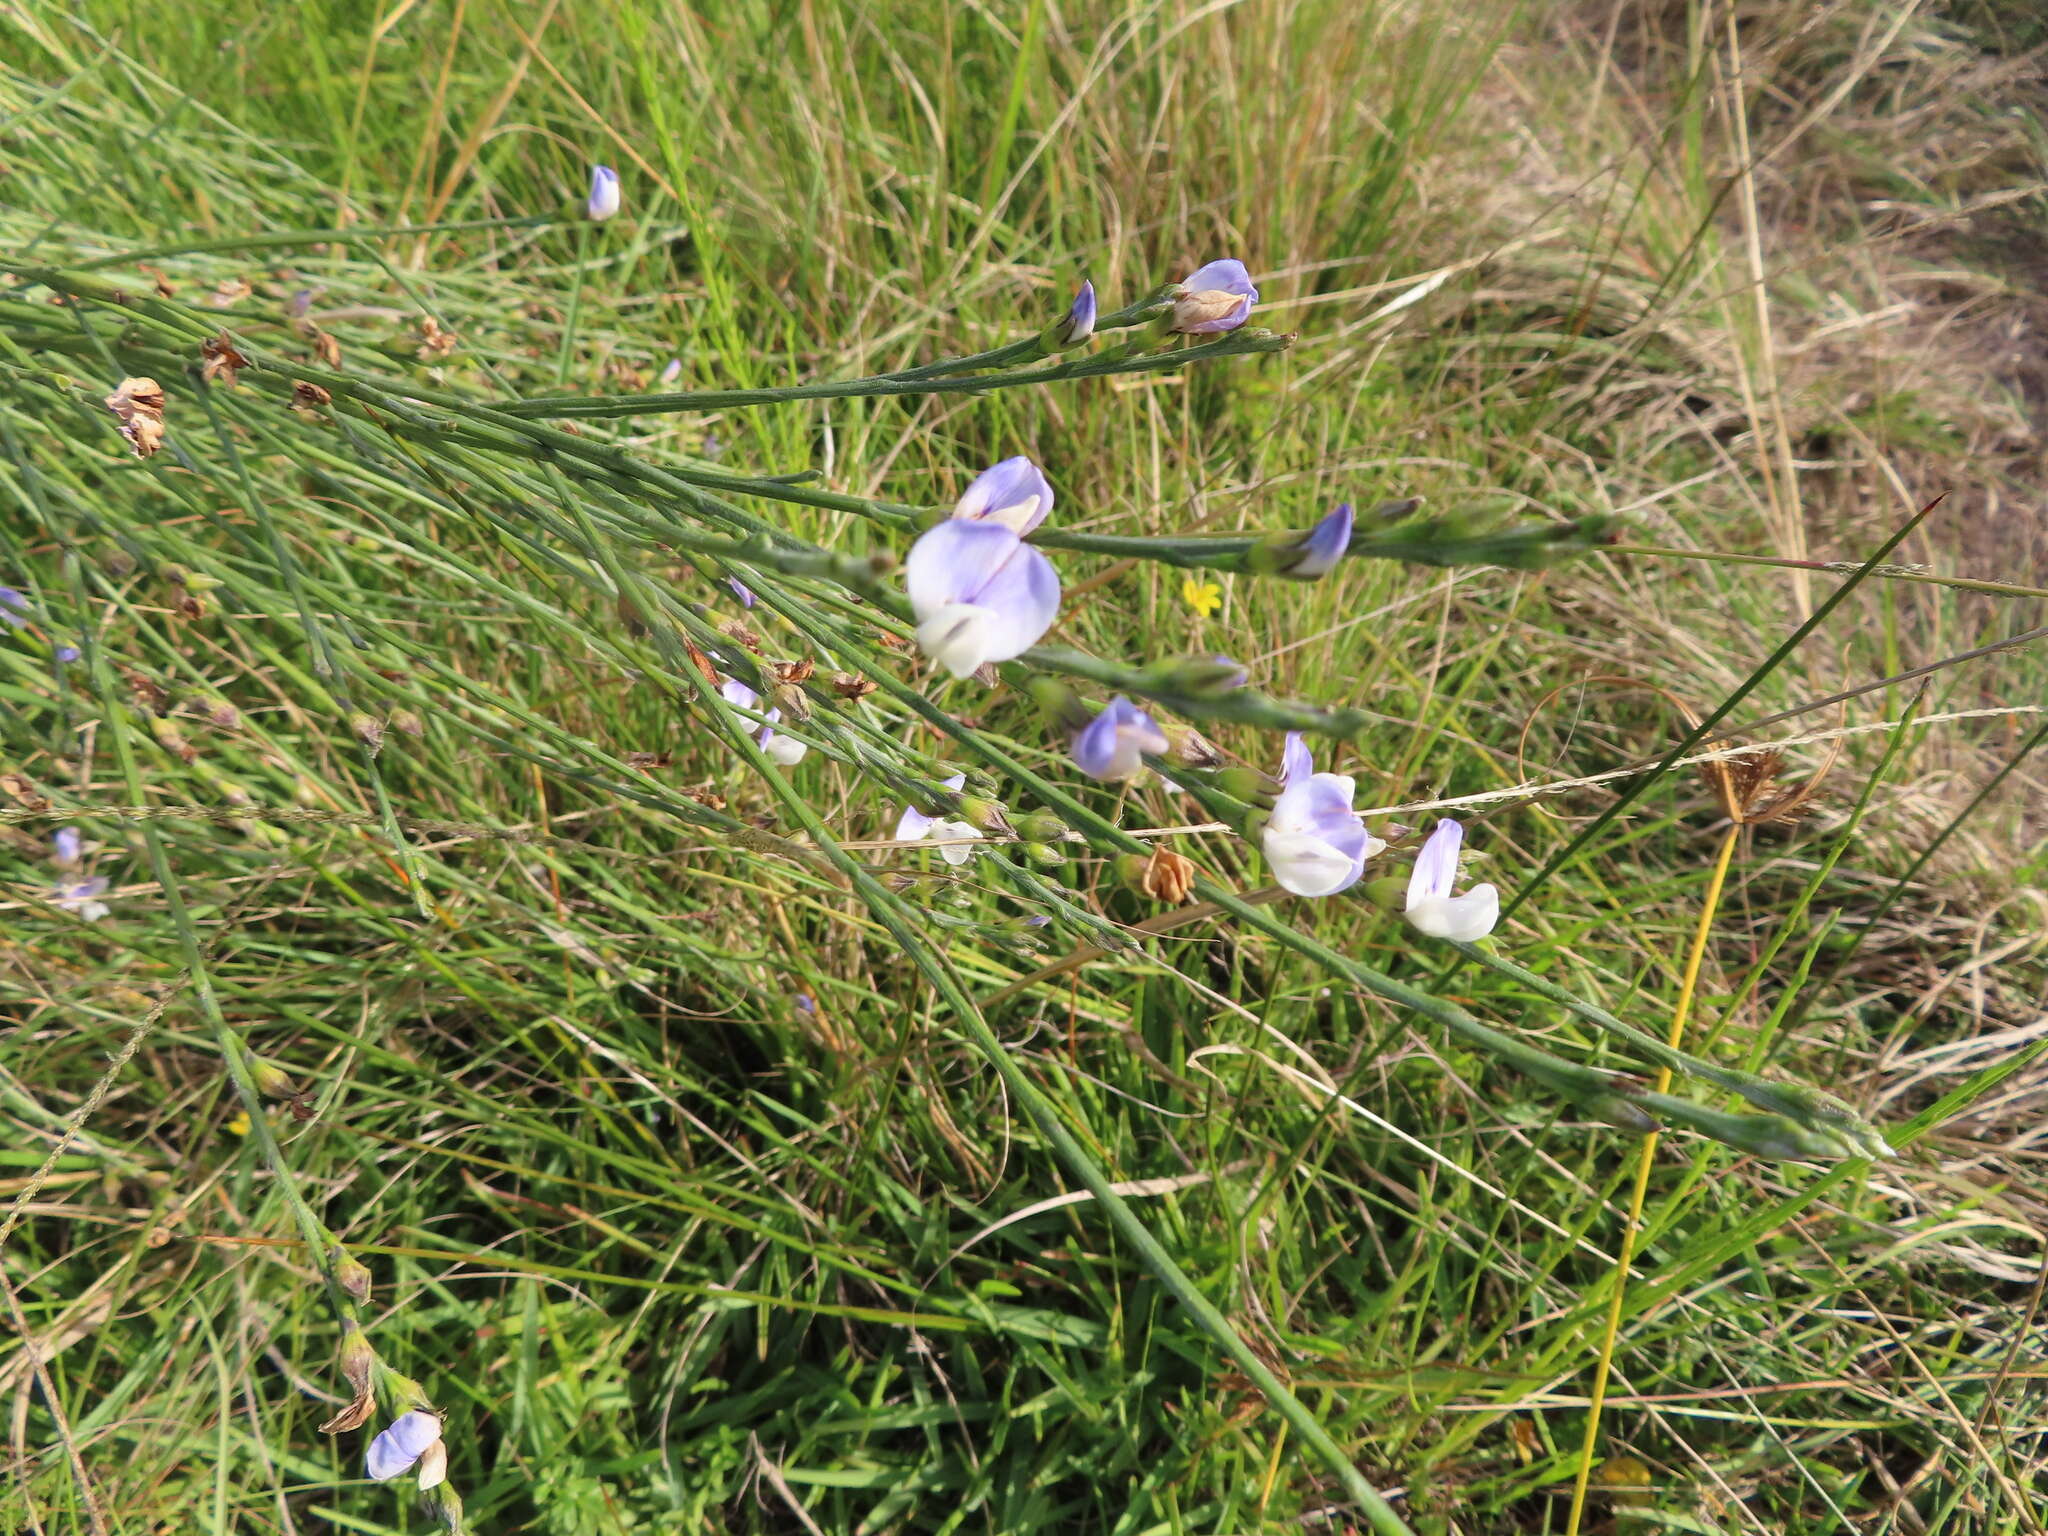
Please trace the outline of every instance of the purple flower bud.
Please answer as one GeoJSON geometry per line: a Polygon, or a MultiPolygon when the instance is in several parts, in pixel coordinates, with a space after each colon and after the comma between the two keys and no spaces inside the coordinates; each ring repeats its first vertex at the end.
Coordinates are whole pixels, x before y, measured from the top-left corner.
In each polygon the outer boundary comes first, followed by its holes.
{"type": "Polygon", "coordinates": [[[63,827],[53,835],[53,859],[61,867],[68,868],[75,867],[80,863],[82,855],[82,839],[76,827],[63,827]]]}
{"type": "Polygon", "coordinates": [[[0,586],[0,622],[15,628],[24,627],[27,621],[25,617],[31,606],[27,597],[21,592],[10,587],[0,586]]]}
{"type": "Polygon", "coordinates": [[[1499,918],[1498,890],[1491,883],[1475,886],[1463,896],[1452,896],[1464,830],[1458,820],[1442,819],[1417,854],[1406,897],[1405,913],[1410,925],[1429,936],[1470,943],[1491,933],[1499,918]]]}
{"type": "Polygon", "coordinates": [[[797,1009],[807,1014],[815,1014],[817,1005],[814,998],[809,994],[800,992],[794,996],[794,1004],[797,1009]]]}
{"type": "Polygon", "coordinates": [[[1046,517],[1054,505],[1054,493],[1042,471],[1030,458],[1020,455],[1005,460],[982,472],[971,482],[951,513],[954,518],[1001,523],[1009,527],[1021,538],[1029,535],[1046,517]]]}
{"type": "Polygon", "coordinates": [[[1097,300],[1091,281],[1084,280],[1067,313],[1053,328],[1053,337],[1056,345],[1063,348],[1079,345],[1093,335],[1097,316],[1097,300]]]}
{"type": "Polygon", "coordinates": [[[736,578],[728,577],[726,580],[729,587],[741,601],[746,608],[752,608],[756,601],[755,595],[743,584],[736,578]]]}
{"type": "Polygon", "coordinates": [[[1341,503],[1314,526],[1295,547],[1292,561],[1283,568],[1282,574],[1301,579],[1319,578],[1335,568],[1348,549],[1354,527],[1354,512],[1351,503],[1341,503]]]}
{"type": "Polygon", "coordinates": [[[441,1438],[443,1424],[437,1415],[420,1409],[402,1414],[372,1440],[366,1455],[366,1469],[368,1477],[380,1482],[391,1481],[411,1470],[441,1438]]]}
{"type": "Polygon", "coordinates": [[[1099,780],[1113,782],[1129,779],[1143,769],[1143,755],[1164,753],[1169,743],[1151,716],[1119,694],[1085,727],[1072,737],[1071,754],[1084,773],[1099,780]]]}
{"type": "Polygon", "coordinates": [[[1350,776],[1314,772],[1312,757],[1300,732],[1286,737],[1283,776],[1285,788],[1276,801],[1262,833],[1262,848],[1278,884],[1294,894],[1311,897],[1333,895],[1349,887],[1361,878],[1366,860],[1386,845],[1368,834],[1361,818],[1352,808],[1355,786],[1350,776]]]}
{"type": "Polygon", "coordinates": [[[587,216],[594,221],[608,220],[618,212],[621,204],[621,189],[619,177],[612,168],[599,164],[592,167],[589,196],[586,205],[587,216]]]}
{"type": "Polygon", "coordinates": [[[1181,282],[1182,293],[1173,300],[1172,330],[1193,334],[1214,334],[1236,329],[1245,322],[1259,296],[1243,263],[1232,258],[1206,263],[1181,282]]]}
{"type": "Polygon", "coordinates": [[[674,384],[680,376],[683,366],[680,357],[670,359],[660,372],[658,381],[665,386],[674,384]]]}
{"type": "Polygon", "coordinates": [[[59,664],[75,662],[80,659],[81,653],[77,646],[65,645],[57,648],[55,655],[55,659],[59,664]]]}
{"type": "Polygon", "coordinates": [[[925,532],[911,549],[905,563],[906,587],[918,623],[917,638],[921,648],[956,677],[968,677],[984,664],[1015,658],[1038,641],[1057,618],[1060,599],[1059,577],[1043,554],[1023,543],[1008,523],[955,517],[925,532]]]}

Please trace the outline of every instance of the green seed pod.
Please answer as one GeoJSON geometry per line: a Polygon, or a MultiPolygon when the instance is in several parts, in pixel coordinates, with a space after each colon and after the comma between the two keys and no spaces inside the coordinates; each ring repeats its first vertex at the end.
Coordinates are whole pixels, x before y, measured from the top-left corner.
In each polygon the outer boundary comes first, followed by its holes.
{"type": "Polygon", "coordinates": [[[334,1251],[333,1272],[335,1281],[346,1294],[359,1303],[366,1303],[370,1297],[373,1279],[370,1269],[337,1247],[334,1251]]]}
{"type": "Polygon", "coordinates": [[[1221,770],[1216,776],[1215,783],[1217,788],[1237,799],[1251,805],[1270,805],[1277,797],[1279,787],[1275,782],[1257,770],[1242,766],[1234,766],[1221,770]]]}
{"type": "Polygon", "coordinates": [[[1011,835],[1012,829],[1000,802],[976,796],[960,796],[957,803],[959,817],[985,835],[1011,835]]]}
{"type": "Polygon", "coordinates": [[[1067,840],[1073,835],[1067,825],[1056,815],[1049,811],[1041,809],[1025,814],[1014,823],[1019,836],[1035,843],[1055,843],[1067,840]]]}

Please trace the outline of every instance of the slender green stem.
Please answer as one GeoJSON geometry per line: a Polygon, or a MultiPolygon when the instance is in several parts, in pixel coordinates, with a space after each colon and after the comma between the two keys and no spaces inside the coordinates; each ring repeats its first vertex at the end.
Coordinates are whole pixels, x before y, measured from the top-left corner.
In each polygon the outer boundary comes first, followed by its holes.
{"type": "Polygon", "coordinates": [[[573,277],[557,360],[556,381],[558,386],[566,383],[571,370],[575,340],[586,273],[590,223],[587,219],[578,223],[573,277]]]}
{"type": "MultiPolygon", "coordinates": [[[[1618,543],[1608,547],[1609,554],[1639,556],[1822,572],[1851,572],[1857,567],[1840,562],[1816,561],[1639,544],[1618,543]]],[[[1942,575],[1906,566],[1884,565],[1869,573],[1875,578],[1919,583],[2001,596],[2048,598],[2048,588],[1942,575]]]]}
{"type": "Polygon", "coordinates": [[[142,248],[75,262],[71,270],[86,271],[129,265],[135,262],[198,254],[252,250],[269,250],[326,243],[361,244],[399,236],[490,230],[540,229],[561,222],[553,216],[523,216],[519,217],[450,221],[411,225],[354,226],[250,234],[142,248]]]}

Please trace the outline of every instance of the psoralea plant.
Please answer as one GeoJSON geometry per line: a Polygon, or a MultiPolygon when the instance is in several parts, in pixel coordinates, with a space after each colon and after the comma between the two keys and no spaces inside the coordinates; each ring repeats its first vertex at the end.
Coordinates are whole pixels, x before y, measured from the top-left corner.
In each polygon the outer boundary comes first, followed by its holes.
{"type": "MultiPolygon", "coordinates": [[[[0,315],[20,354],[47,365],[50,391],[103,421],[107,462],[133,474],[169,474],[202,422],[258,440],[298,434],[435,506],[495,528],[533,569],[584,587],[624,618],[602,659],[671,718],[720,746],[765,811],[741,815],[711,790],[680,794],[641,770],[657,754],[581,750],[583,781],[757,857],[787,859],[838,882],[896,950],[1141,1261],[1321,1460],[1376,1531],[1407,1529],[1312,1414],[1186,1275],[995,1032],[944,952],[955,936],[1067,937],[1106,952],[1133,942],[1067,882],[1128,876],[1137,899],[1200,910],[1274,941],[1344,984],[1401,1006],[1598,1120],[1636,1131],[1673,1123],[1767,1156],[1829,1158],[1876,1151],[1876,1134],[1825,1094],[1719,1070],[1618,1026],[1620,1048],[1742,1096],[1759,1112],[1734,1116],[1567,1059],[1320,942],[1315,930],[1328,901],[1365,899],[1367,864],[1387,849],[1356,807],[1353,777],[1315,768],[1368,741],[1370,718],[1355,702],[1276,698],[1219,655],[1106,657],[1049,641],[1063,598],[1053,559],[1115,558],[1248,578],[1323,578],[1365,558],[1537,568],[1599,545],[1612,525],[1599,518],[1502,526],[1425,513],[1413,498],[1216,533],[1123,537],[1058,527],[1051,475],[1031,445],[977,474],[944,510],[848,495],[809,481],[648,455],[610,422],[819,399],[991,393],[1072,379],[1179,369],[1277,351],[1292,339],[1249,324],[1260,295],[1242,261],[1225,257],[1112,312],[1085,283],[1061,316],[1017,316],[1017,341],[864,379],[672,394],[526,395],[446,384],[462,343],[439,329],[407,375],[343,365],[318,339],[289,328],[222,330],[222,313],[91,275],[18,261],[0,315]],[[1249,889],[1133,833],[1119,797],[1094,785],[1133,781],[1148,763],[1263,858],[1278,889],[1249,889]],[[900,869],[884,879],[844,844],[896,807],[895,842],[929,841],[1016,909],[999,928],[904,896],[900,869]],[[976,676],[1039,705],[1035,745],[965,719],[954,699],[989,700],[976,676]],[[870,538],[829,548],[798,533],[788,508],[830,509],[861,521],[870,538]],[[1277,786],[1202,734],[1220,723],[1251,733],[1264,762],[1282,753],[1277,786]],[[855,793],[815,799],[788,768],[811,753],[842,770],[855,793]],[[150,454],[137,466],[135,390],[106,392],[121,377],[149,384],[150,454]],[[235,386],[204,369],[226,346],[237,360],[235,386]],[[81,326],[52,323],[51,294],[81,326]]],[[[208,1027],[342,1324],[349,1406],[328,1428],[360,1431],[380,1405],[393,1419],[365,1448],[373,1479],[414,1478],[437,1519],[459,1531],[463,1504],[446,1480],[451,1436],[427,1394],[383,1365],[358,1313],[369,1282],[291,1183],[289,1163],[263,1123],[262,1086],[239,1038],[215,1004],[208,1027]]],[[[392,678],[361,657],[385,646],[451,711],[470,708],[462,676],[372,614],[306,623],[341,749],[374,767],[395,710],[369,708],[392,678]]],[[[1410,926],[1505,967],[1514,941],[1491,885],[1456,890],[1460,826],[1445,821],[1417,854],[1404,908],[1410,926]]],[[[133,704],[103,687],[96,708],[132,768],[132,733],[172,750],[157,724],[131,732],[133,704]]],[[[549,736],[551,721],[490,719],[482,728],[516,753],[549,736]]],[[[243,568],[226,560],[177,584],[240,601],[243,568]]],[[[617,175],[594,168],[584,218],[611,219],[621,206],[617,175]]],[[[60,838],[57,857],[81,916],[100,892],[77,883],[80,844],[60,838]]],[[[254,497],[248,513],[282,562],[291,551],[254,497]]],[[[0,588],[0,623],[21,627],[27,600],[0,588]]],[[[159,885],[175,901],[175,875],[145,824],[159,885]]],[[[512,601],[522,594],[495,571],[477,574],[512,601]]]]}

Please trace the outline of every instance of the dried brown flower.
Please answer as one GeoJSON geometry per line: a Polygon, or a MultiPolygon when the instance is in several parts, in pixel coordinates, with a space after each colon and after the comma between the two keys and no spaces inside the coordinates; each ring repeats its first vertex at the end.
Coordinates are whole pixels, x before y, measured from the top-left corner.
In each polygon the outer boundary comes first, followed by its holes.
{"type": "Polygon", "coordinates": [[[348,1405],[319,1426],[320,1432],[332,1434],[344,1433],[361,1427],[373,1414],[376,1406],[374,1394],[367,1387],[356,1395],[348,1405]]]}
{"type": "Polygon", "coordinates": [[[314,348],[319,358],[331,368],[338,370],[342,367],[342,352],[338,341],[331,333],[316,330],[314,337],[314,348]]]}
{"type": "Polygon", "coordinates": [[[459,336],[455,331],[444,329],[432,315],[423,315],[419,321],[420,343],[416,355],[423,361],[444,357],[451,353],[459,343],[459,336]]]}
{"type": "Polygon", "coordinates": [[[222,382],[229,389],[237,387],[240,369],[250,366],[248,358],[235,347],[228,333],[224,330],[218,335],[203,342],[201,348],[203,360],[202,376],[207,383],[222,382]]]}
{"type": "Polygon", "coordinates": [[[836,695],[851,700],[859,699],[877,690],[878,685],[875,681],[850,672],[840,671],[833,674],[831,685],[836,695]]]}
{"type": "Polygon", "coordinates": [[[1158,900],[1178,905],[1185,902],[1192,889],[1198,869],[1191,860],[1162,845],[1154,847],[1144,867],[1141,878],[1141,887],[1145,894],[1158,900]]]}
{"type": "Polygon", "coordinates": [[[319,420],[322,409],[332,404],[332,394],[323,387],[303,380],[295,383],[293,399],[290,408],[310,419],[319,420]]]}
{"type": "Polygon", "coordinates": [[[0,790],[18,802],[24,810],[34,812],[47,811],[50,806],[49,800],[38,792],[32,780],[19,773],[6,772],[0,774],[0,790]]]}
{"type": "Polygon", "coordinates": [[[105,398],[106,407],[116,416],[121,431],[137,457],[150,457],[160,450],[165,429],[164,419],[166,402],[162,388],[152,377],[131,377],[123,380],[114,392],[105,398]]]}
{"type": "Polygon", "coordinates": [[[228,308],[251,296],[254,290],[250,283],[241,279],[229,279],[221,282],[216,286],[210,301],[215,308],[228,308]]]}
{"type": "Polygon", "coordinates": [[[791,662],[771,662],[770,669],[777,681],[788,685],[800,685],[810,679],[815,673],[816,668],[814,660],[805,659],[791,662]]]}

